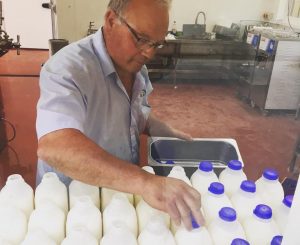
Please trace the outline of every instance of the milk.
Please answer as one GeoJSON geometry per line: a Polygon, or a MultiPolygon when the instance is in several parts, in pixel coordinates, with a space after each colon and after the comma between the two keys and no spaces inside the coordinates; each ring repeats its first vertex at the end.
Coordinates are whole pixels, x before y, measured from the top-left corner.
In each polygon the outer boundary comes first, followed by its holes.
{"type": "Polygon", "coordinates": [[[100,206],[100,194],[99,187],[90,185],[87,184],[77,180],[72,180],[69,186],[69,195],[70,209],[74,206],[75,202],[82,196],[89,196],[94,204],[99,210],[100,206]]]}
{"type": "Polygon", "coordinates": [[[111,224],[111,229],[105,234],[100,243],[100,245],[138,245],[136,238],[133,234],[123,222],[115,222],[111,224]]]}
{"type": "Polygon", "coordinates": [[[243,180],[247,180],[247,178],[242,168],[242,163],[237,160],[233,160],[228,163],[228,164],[226,168],[220,173],[219,177],[219,181],[224,185],[226,194],[229,198],[239,189],[240,185],[243,180]]]}
{"type": "Polygon", "coordinates": [[[56,205],[50,201],[46,201],[42,203],[32,212],[28,224],[28,232],[32,232],[40,229],[47,233],[48,236],[52,239],[59,245],[64,238],[65,236],[65,213],[56,205]]]}
{"type": "Polygon", "coordinates": [[[128,200],[125,194],[120,193],[116,193],[113,197],[111,201],[105,209],[103,213],[103,233],[106,234],[111,228],[113,224],[113,223],[120,222],[124,222],[128,229],[133,233],[135,237],[137,237],[138,231],[137,219],[136,212],[133,206],[128,200]]]}
{"type": "Polygon", "coordinates": [[[272,218],[272,211],[270,207],[266,205],[261,204],[256,206],[256,207],[253,211],[253,215],[245,220],[243,223],[243,227],[245,231],[247,238],[247,239],[251,245],[269,245],[274,236],[279,235],[280,233],[275,223],[272,218]]]}
{"type": "Polygon", "coordinates": [[[47,235],[47,233],[40,229],[41,230],[36,230],[28,233],[23,241],[20,245],[59,245],[47,235]]]}
{"type": "Polygon", "coordinates": [[[61,182],[55,172],[49,172],[45,173],[42,179],[40,184],[36,187],[35,194],[35,205],[37,209],[43,202],[47,201],[51,201],[64,211],[66,215],[68,211],[68,198],[67,189],[65,185],[61,182]]]}
{"type": "Polygon", "coordinates": [[[162,217],[158,215],[153,217],[152,218],[147,224],[145,228],[143,229],[138,238],[138,244],[141,245],[154,245],[152,244],[159,245],[176,245],[176,243],[172,234],[168,228],[166,227],[165,222],[162,217]]]}
{"type": "Polygon", "coordinates": [[[102,219],[100,211],[94,204],[89,196],[82,196],[77,199],[77,201],[74,206],[69,212],[67,216],[66,229],[66,231],[67,237],[73,229],[78,226],[82,226],[86,228],[95,238],[99,240],[102,236],[102,219]]]}
{"type": "Polygon", "coordinates": [[[231,198],[231,202],[233,206],[237,213],[237,217],[238,219],[241,223],[248,217],[252,216],[253,212],[254,209],[257,205],[262,203],[262,201],[256,192],[256,187],[255,182],[247,180],[245,180],[240,184],[240,189],[236,192],[235,192],[231,198]]]}
{"type": "Polygon", "coordinates": [[[208,227],[209,232],[212,238],[214,245],[231,245],[232,241],[236,238],[239,238],[246,239],[245,233],[241,225],[237,220],[236,217],[236,213],[234,209],[228,207],[224,207],[219,211],[219,215],[208,227]]]}
{"type": "Polygon", "coordinates": [[[269,206],[273,209],[277,208],[277,207],[282,201],[284,197],[284,193],[283,188],[281,184],[278,179],[278,174],[276,170],[272,169],[265,169],[262,176],[256,181],[257,192],[263,201],[263,203],[268,205],[269,206]]]}
{"type": "Polygon", "coordinates": [[[133,194],[129,193],[121,192],[107,188],[102,187],[101,190],[101,211],[102,213],[110,202],[112,198],[115,194],[120,193],[125,194],[127,198],[132,205],[134,205],[134,199],[133,194]]]}
{"type": "Polygon", "coordinates": [[[97,245],[99,244],[97,239],[84,227],[79,225],[80,226],[74,226],[73,228],[68,234],[61,244],[62,245],[97,245]]]}
{"type": "Polygon", "coordinates": [[[0,236],[2,240],[15,245],[19,245],[21,243],[25,236],[27,231],[27,220],[26,216],[23,212],[13,205],[7,205],[3,203],[1,204],[0,205],[0,236]]]}
{"type": "Polygon", "coordinates": [[[275,236],[274,236],[271,242],[271,245],[281,245],[283,238],[283,236],[279,235],[275,236]]]}
{"type": "Polygon", "coordinates": [[[167,228],[171,227],[170,226],[170,216],[166,213],[162,211],[156,209],[152,207],[142,199],[139,203],[136,208],[136,211],[138,223],[138,227],[139,233],[140,233],[151,219],[155,216],[161,216],[164,221],[167,228]]]}
{"type": "Polygon", "coordinates": [[[2,189],[0,193],[0,203],[8,203],[9,205],[13,205],[25,213],[27,220],[34,208],[34,197],[33,190],[24,180],[21,175],[17,174],[13,174],[8,177],[5,185],[2,189]]]}
{"type": "MultiPolygon", "coordinates": [[[[154,174],[155,174],[154,169],[150,166],[144,166],[141,168],[149,173],[154,174]]],[[[136,208],[138,204],[142,198],[140,195],[134,195],[134,204],[136,208]]]]}
{"type": "Polygon", "coordinates": [[[222,183],[218,182],[214,182],[212,183],[211,183],[208,189],[208,192],[201,197],[202,209],[203,211],[206,224],[209,224],[215,219],[219,216],[218,214],[221,208],[224,207],[233,207],[229,199],[225,194],[224,191],[224,187],[222,183]]]}
{"type": "Polygon", "coordinates": [[[191,182],[193,187],[202,195],[204,195],[208,190],[210,183],[214,182],[218,182],[218,178],[214,172],[212,163],[208,161],[202,161],[199,165],[198,169],[195,171],[191,177],[191,182]]]}
{"type": "Polygon", "coordinates": [[[231,245],[250,245],[249,242],[244,239],[238,238],[234,239],[231,243],[231,245]]]}
{"type": "Polygon", "coordinates": [[[284,233],[289,217],[290,209],[292,205],[293,195],[287,195],[280,204],[274,211],[274,219],[279,229],[281,234],[285,234],[284,233]]]}

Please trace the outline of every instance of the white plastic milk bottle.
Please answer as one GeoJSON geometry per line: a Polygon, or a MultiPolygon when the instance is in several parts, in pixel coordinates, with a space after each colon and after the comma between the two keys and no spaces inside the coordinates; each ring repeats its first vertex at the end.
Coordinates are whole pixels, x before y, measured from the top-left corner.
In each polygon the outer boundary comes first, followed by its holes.
{"type": "Polygon", "coordinates": [[[278,179],[279,177],[277,171],[273,169],[265,169],[262,176],[256,181],[257,192],[259,196],[260,196],[264,203],[271,207],[273,209],[275,209],[282,201],[284,197],[284,193],[283,188],[281,184],[278,179]]]}
{"type": "Polygon", "coordinates": [[[218,182],[215,182],[211,183],[208,189],[208,192],[201,197],[202,208],[207,226],[209,224],[215,219],[219,216],[219,212],[222,207],[233,207],[229,199],[226,195],[224,191],[224,187],[222,183],[218,182]]]}
{"type": "Polygon", "coordinates": [[[244,220],[244,219],[253,215],[253,211],[254,209],[257,205],[262,203],[262,201],[256,192],[256,187],[255,182],[249,180],[245,180],[240,184],[240,189],[236,192],[235,192],[231,198],[231,202],[233,206],[237,213],[237,217],[241,224],[244,220]]]}
{"type": "Polygon", "coordinates": [[[95,206],[99,209],[100,209],[100,192],[99,187],[90,185],[87,184],[77,180],[72,180],[69,186],[69,196],[70,210],[74,205],[76,201],[77,201],[80,196],[89,196],[93,202],[95,206]]]}
{"type": "Polygon", "coordinates": [[[60,181],[56,173],[52,172],[47,172],[49,173],[45,173],[40,184],[36,187],[35,194],[35,207],[38,208],[41,204],[42,203],[48,200],[54,203],[55,204],[64,211],[66,215],[68,211],[68,198],[67,189],[65,185],[60,181]]]}
{"type": "Polygon", "coordinates": [[[28,219],[30,215],[34,208],[34,194],[33,190],[30,185],[27,184],[24,180],[22,176],[18,174],[14,174],[9,176],[8,177],[5,185],[2,189],[0,193],[0,203],[7,203],[11,205],[13,205],[20,209],[22,211],[23,211],[27,218],[28,219]]]}
{"type": "Polygon", "coordinates": [[[240,161],[236,160],[231,160],[226,167],[220,174],[219,177],[219,181],[224,185],[226,194],[229,198],[239,189],[240,185],[243,180],[247,180],[247,178],[242,168],[242,164],[240,161]]]}
{"type": "Polygon", "coordinates": [[[275,222],[273,221],[272,216],[272,210],[269,206],[262,204],[260,204],[256,206],[256,207],[253,211],[253,215],[245,220],[243,223],[243,227],[245,231],[247,238],[247,239],[251,245],[270,245],[271,241],[272,241],[273,237],[280,234],[279,230],[275,222]]]}
{"type": "Polygon", "coordinates": [[[224,207],[219,211],[219,215],[218,218],[213,221],[208,227],[209,232],[212,238],[214,245],[231,245],[232,241],[236,238],[238,237],[239,238],[246,239],[246,236],[242,226],[237,220],[236,217],[236,213],[234,209],[229,207],[224,207]]]}
{"type": "Polygon", "coordinates": [[[116,193],[113,197],[111,201],[105,209],[103,213],[103,233],[105,234],[109,231],[112,226],[113,223],[118,222],[123,222],[134,235],[136,237],[137,237],[138,231],[137,219],[136,212],[133,206],[128,200],[125,194],[121,193],[116,193]]]}
{"type": "Polygon", "coordinates": [[[27,233],[25,238],[21,244],[22,245],[59,245],[47,235],[47,233],[40,229],[38,230],[37,230],[27,233]]]}
{"type": "Polygon", "coordinates": [[[293,197],[293,195],[287,195],[280,204],[274,211],[274,219],[279,229],[281,234],[285,234],[284,233],[289,217],[290,209],[292,205],[293,197]]]}
{"type": "Polygon", "coordinates": [[[111,189],[102,187],[101,190],[101,212],[103,212],[109,203],[110,203],[113,196],[118,193],[125,194],[127,198],[132,205],[134,205],[134,198],[133,194],[129,193],[121,192],[111,189]]]}
{"type": "Polygon", "coordinates": [[[62,242],[61,245],[97,245],[99,244],[98,239],[95,238],[85,227],[81,226],[75,226],[73,228],[62,242]]]}
{"type": "Polygon", "coordinates": [[[208,190],[209,185],[213,182],[218,182],[218,178],[216,174],[215,174],[213,170],[213,166],[211,162],[209,161],[201,161],[198,168],[191,177],[191,182],[193,187],[202,195],[204,195],[208,190]]]}
{"type": "Polygon", "coordinates": [[[77,199],[77,201],[74,206],[69,212],[67,216],[66,229],[66,231],[67,237],[73,229],[78,226],[82,226],[86,228],[95,238],[99,240],[102,236],[102,219],[100,210],[96,207],[89,196],[82,196],[77,199]]]}
{"type": "Polygon", "coordinates": [[[110,230],[105,234],[100,243],[100,245],[138,245],[136,237],[134,235],[129,229],[123,222],[116,222],[114,223],[113,223],[110,230]]]}
{"type": "Polygon", "coordinates": [[[3,245],[14,245],[2,237],[0,235],[0,244],[3,245]]]}
{"type": "Polygon", "coordinates": [[[138,238],[138,241],[139,245],[154,245],[152,244],[159,245],[176,245],[176,243],[173,235],[167,227],[166,228],[165,222],[162,217],[158,215],[151,218],[144,229],[143,229],[138,238]]]}

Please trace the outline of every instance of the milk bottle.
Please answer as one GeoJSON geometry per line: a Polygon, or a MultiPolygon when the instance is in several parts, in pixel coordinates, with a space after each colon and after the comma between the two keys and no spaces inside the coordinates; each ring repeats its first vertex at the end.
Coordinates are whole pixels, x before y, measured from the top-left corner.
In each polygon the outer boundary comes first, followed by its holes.
{"type": "Polygon", "coordinates": [[[0,236],[0,245],[13,245],[13,244],[9,242],[5,239],[0,236]]]}
{"type": "Polygon", "coordinates": [[[100,239],[102,236],[102,219],[100,211],[94,204],[89,196],[82,196],[77,199],[77,201],[74,206],[69,212],[67,216],[66,229],[66,233],[68,236],[73,229],[73,228],[77,226],[82,226],[86,228],[96,239],[100,239]]]}
{"type": "Polygon", "coordinates": [[[134,199],[133,194],[129,193],[121,192],[111,189],[102,187],[101,190],[101,211],[103,212],[107,206],[110,202],[112,198],[115,194],[120,193],[125,194],[127,198],[132,205],[134,205],[134,199]]]}
{"type": "Polygon", "coordinates": [[[247,178],[242,168],[242,164],[240,161],[236,160],[231,160],[228,164],[226,168],[221,172],[219,176],[219,181],[224,185],[226,194],[230,199],[234,192],[235,192],[239,189],[240,185],[243,180],[247,180],[247,178]]]}
{"type": "Polygon", "coordinates": [[[172,234],[168,228],[166,227],[165,222],[162,217],[158,215],[159,216],[153,216],[151,220],[147,223],[146,227],[143,229],[138,238],[138,244],[141,245],[154,245],[152,244],[159,245],[176,245],[174,238],[172,234]]]}
{"type": "Polygon", "coordinates": [[[224,191],[224,185],[218,182],[214,182],[212,183],[211,183],[208,189],[208,192],[201,197],[202,208],[204,215],[206,223],[206,224],[210,224],[214,219],[218,217],[218,213],[222,207],[232,207],[232,205],[229,199],[225,194],[224,191]]]}
{"type": "Polygon", "coordinates": [[[232,241],[236,238],[238,237],[239,238],[246,239],[245,233],[241,225],[237,220],[236,217],[236,213],[234,209],[229,207],[224,207],[219,211],[219,215],[208,227],[209,232],[212,238],[214,245],[231,245],[232,241]]]}
{"type": "Polygon", "coordinates": [[[202,195],[204,195],[208,190],[210,183],[214,182],[218,182],[218,178],[214,172],[212,163],[208,161],[202,161],[199,165],[198,169],[195,171],[191,177],[191,182],[193,187],[202,195]]]}
{"type": "Polygon", "coordinates": [[[32,232],[40,229],[47,233],[48,236],[52,239],[59,245],[64,238],[65,236],[65,215],[63,211],[56,205],[50,201],[46,201],[42,203],[32,212],[28,224],[28,232],[32,232]]]}
{"type": "MultiPolygon", "coordinates": [[[[155,174],[155,173],[152,167],[150,166],[144,166],[141,168],[149,173],[154,174],[155,174]]],[[[134,195],[134,204],[136,208],[138,204],[142,198],[140,195],[134,195]]]]}
{"type": "Polygon", "coordinates": [[[276,170],[272,169],[265,169],[262,176],[256,182],[257,192],[259,196],[260,196],[264,203],[271,207],[273,209],[277,207],[280,204],[284,197],[284,193],[283,188],[278,179],[278,174],[276,170]]]}
{"type": "Polygon", "coordinates": [[[7,203],[11,205],[13,205],[25,213],[27,220],[34,208],[34,197],[33,190],[24,180],[21,175],[17,174],[13,174],[8,177],[5,185],[2,189],[0,195],[0,203],[7,203]]]}
{"type": "Polygon", "coordinates": [[[97,239],[84,227],[79,225],[74,227],[73,228],[68,234],[61,244],[62,245],[97,245],[99,244],[97,239]]]}
{"type": "Polygon", "coordinates": [[[112,226],[113,223],[118,222],[123,222],[134,235],[136,237],[137,237],[138,231],[137,219],[136,212],[133,206],[128,200],[125,194],[121,193],[116,193],[113,197],[111,201],[105,209],[103,213],[103,233],[105,234],[109,231],[112,226]]]}
{"type": "Polygon", "coordinates": [[[67,214],[68,210],[68,198],[67,189],[65,185],[61,182],[55,172],[49,172],[45,174],[44,175],[41,182],[37,187],[35,191],[35,205],[37,209],[41,204],[42,203],[48,200],[52,202],[58,206],[60,208],[67,214]]]}
{"type": "Polygon", "coordinates": [[[105,234],[100,243],[100,245],[138,245],[136,238],[126,225],[122,222],[114,222],[116,223],[112,223],[111,229],[105,234]]]}
{"type": "Polygon", "coordinates": [[[274,236],[271,242],[271,245],[281,245],[283,238],[283,236],[279,235],[275,236],[274,236]]]}
{"type": "Polygon", "coordinates": [[[187,245],[185,244],[194,245],[201,245],[199,244],[208,245],[213,245],[213,243],[210,235],[205,226],[201,226],[201,228],[193,219],[192,224],[193,230],[189,231],[182,225],[180,227],[177,231],[175,235],[175,238],[177,245],[187,245]]]}
{"type": "Polygon", "coordinates": [[[252,216],[254,208],[259,204],[263,202],[262,201],[256,193],[256,186],[254,182],[248,180],[244,180],[241,184],[239,190],[232,195],[231,202],[232,204],[237,213],[237,217],[240,222],[242,223],[245,218],[252,216]]]}
{"type": "Polygon", "coordinates": [[[0,205],[0,236],[3,240],[12,244],[17,245],[21,243],[25,236],[27,231],[27,220],[26,216],[23,212],[13,205],[7,205],[3,203],[1,204],[0,205]]]}
{"type": "Polygon", "coordinates": [[[256,206],[256,207],[253,211],[253,215],[245,220],[243,223],[243,227],[245,231],[247,238],[247,239],[251,245],[269,245],[274,236],[280,234],[278,229],[275,223],[272,218],[272,211],[270,207],[266,205],[260,204],[256,206]]]}
{"type": "Polygon", "coordinates": [[[47,235],[47,233],[40,229],[41,230],[36,230],[32,232],[27,233],[26,237],[25,238],[21,244],[22,245],[59,245],[47,235]]]}
{"type": "Polygon", "coordinates": [[[139,203],[136,208],[136,211],[138,223],[138,227],[139,233],[140,233],[151,219],[155,216],[161,216],[165,223],[168,229],[170,226],[170,216],[166,213],[164,212],[151,207],[151,206],[142,199],[139,203]]]}
{"type": "Polygon", "coordinates": [[[231,245],[250,245],[249,242],[246,241],[246,240],[239,238],[234,239],[231,243],[231,245]]]}
{"type": "Polygon", "coordinates": [[[80,196],[89,196],[93,202],[95,206],[99,209],[100,207],[100,194],[99,187],[90,185],[87,184],[77,180],[72,180],[69,186],[69,194],[70,210],[74,205],[76,201],[77,201],[80,196]]]}
{"type": "Polygon", "coordinates": [[[180,166],[174,166],[171,170],[168,176],[169,177],[170,177],[182,180],[183,181],[189,185],[192,186],[192,185],[189,179],[186,175],[184,168],[180,166]]]}
{"type": "Polygon", "coordinates": [[[290,209],[292,205],[293,195],[289,195],[285,197],[281,203],[274,211],[274,219],[279,229],[281,234],[284,234],[285,229],[288,221],[290,209]]]}

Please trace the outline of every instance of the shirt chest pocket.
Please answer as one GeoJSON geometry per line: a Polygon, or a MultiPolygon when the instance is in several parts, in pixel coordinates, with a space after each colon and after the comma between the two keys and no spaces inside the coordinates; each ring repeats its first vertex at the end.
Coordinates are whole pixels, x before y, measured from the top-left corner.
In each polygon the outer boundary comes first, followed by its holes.
{"type": "Polygon", "coordinates": [[[149,116],[151,112],[151,108],[149,104],[147,102],[145,97],[138,97],[135,102],[134,104],[133,113],[134,119],[136,123],[140,134],[145,130],[146,124],[149,116]]]}

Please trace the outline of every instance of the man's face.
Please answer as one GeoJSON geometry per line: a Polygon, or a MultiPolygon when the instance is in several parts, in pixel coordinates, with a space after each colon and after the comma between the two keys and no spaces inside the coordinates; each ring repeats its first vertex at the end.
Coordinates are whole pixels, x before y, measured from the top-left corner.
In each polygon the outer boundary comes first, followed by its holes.
{"type": "Polygon", "coordinates": [[[158,45],[163,43],[168,27],[168,11],[167,7],[160,6],[152,0],[132,0],[124,11],[120,15],[111,10],[106,16],[105,28],[106,32],[106,45],[109,53],[117,69],[130,73],[137,73],[145,63],[154,56],[156,50],[158,45]]]}

